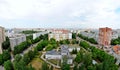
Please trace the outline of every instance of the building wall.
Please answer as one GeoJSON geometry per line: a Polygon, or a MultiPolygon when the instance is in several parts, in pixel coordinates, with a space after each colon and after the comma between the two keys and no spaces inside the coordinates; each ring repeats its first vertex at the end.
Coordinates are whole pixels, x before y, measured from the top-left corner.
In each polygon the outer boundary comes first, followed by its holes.
{"type": "Polygon", "coordinates": [[[10,40],[10,44],[11,50],[14,50],[14,47],[25,41],[26,41],[26,36],[21,36],[17,37],[9,38],[10,40]]]}
{"type": "Polygon", "coordinates": [[[52,38],[56,39],[58,41],[68,39],[72,39],[72,33],[71,33],[67,30],[65,30],[61,29],[63,30],[59,29],[57,30],[53,30],[51,34],[50,32],[49,36],[48,34],[49,38],[48,36],[49,40],[52,38]]]}
{"type": "Polygon", "coordinates": [[[47,34],[49,32],[42,32],[38,33],[34,33],[33,35],[33,39],[35,39],[41,35],[47,34]]]}
{"type": "Polygon", "coordinates": [[[59,33],[61,34],[58,33],[54,34],[56,33],[52,34],[54,33],[47,35],[49,36],[49,40],[52,38],[56,39],[58,41],[68,39],[72,39],[72,34],[71,33],[67,34],[63,34],[59,33]]]}
{"type": "Polygon", "coordinates": [[[67,49],[70,51],[68,52],[72,52],[73,50],[74,49],[74,50],[77,49],[77,51],[80,51],[80,48],[72,48],[67,49]]]}
{"type": "Polygon", "coordinates": [[[0,53],[2,53],[2,44],[5,40],[5,29],[2,27],[0,27],[0,53]]]}
{"type": "Polygon", "coordinates": [[[111,42],[112,36],[112,29],[110,28],[105,27],[107,28],[100,28],[99,31],[99,44],[103,46],[109,46],[111,42]]]}
{"type": "Polygon", "coordinates": [[[68,59],[67,62],[67,64],[73,64],[73,59],[68,59]]]}
{"type": "Polygon", "coordinates": [[[45,57],[47,59],[61,59],[63,57],[60,55],[54,55],[46,54],[45,57]]]}

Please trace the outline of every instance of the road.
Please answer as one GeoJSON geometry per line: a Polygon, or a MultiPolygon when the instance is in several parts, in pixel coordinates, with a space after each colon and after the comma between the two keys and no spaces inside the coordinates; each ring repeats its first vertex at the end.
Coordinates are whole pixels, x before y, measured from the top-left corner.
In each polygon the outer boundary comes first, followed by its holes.
{"type": "Polygon", "coordinates": [[[0,66],[0,70],[4,70],[4,67],[0,66]]]}
{"type": "Polygon", "coordinates": [[[27,53],[28,51],[32,50],[32,48],[36,47],[39,42],[37,43],[36,43],[30,46],[30,47],[23,51],[23,54],[27,53]]]}
{"type": "MultiPolygon", "coordinates": [[[[19,54],[22,56],[26,53],[30,51],[31,49],[32,51],[32,48],[36,47],[39,42],[37,43],[36,43],[32,45],[21,53],[19,54]]],[[[15,60],[14,59],[14,57],[12,53],[11,55],[11,61],[15,60]]]]}

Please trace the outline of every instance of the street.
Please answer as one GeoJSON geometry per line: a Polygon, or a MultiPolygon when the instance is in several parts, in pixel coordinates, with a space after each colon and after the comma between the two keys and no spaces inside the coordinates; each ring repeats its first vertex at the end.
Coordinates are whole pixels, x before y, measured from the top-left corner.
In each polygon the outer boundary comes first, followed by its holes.
{"type": "Polygon", "coordinates": [[[0,66],[0,70],[4,70],[4,67],[0,66]]]}

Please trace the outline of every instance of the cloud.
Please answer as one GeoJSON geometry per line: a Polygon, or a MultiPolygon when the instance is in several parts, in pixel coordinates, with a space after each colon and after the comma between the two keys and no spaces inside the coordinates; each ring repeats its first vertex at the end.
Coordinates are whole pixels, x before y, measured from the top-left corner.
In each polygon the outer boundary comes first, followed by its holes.
{"type": "MultiPolygon", "coordinates": [[[[120,9],[120,0],[115,0],[117,1],[111,0],[0,0],[0,16],[1,22],[5,22],[1,20],[6,20],[8,21],[7,23],[11,24],[19,25],[21,24],[16,22],[19,20],[23,21],[21,23],[27,24],[34,20],[34,22],[33,23],[37,25],[43,25],[50,26],[54,25],[53,27],[88,27],[96,28],[106,26],[114,28],[119,28],[119,23],[120,13],[117,13],[116,10],[120,9]],[[24,20],[27,20],[27,22],[24,22],[24,20]],[[12,23],[14,20],[16,23],[12,23]],[[9,22],[10,21],[11,23],[10,23],[9,22]]],[[[2,26],[3,24],[0,23],[2,26]]],[[[4,26],[6,26],[5,23],[4,26]]],[[[28,27],[30,26],[25,26],[28,27]]],[[[22,25],[21,26],[22,28],[22,25]]]]}

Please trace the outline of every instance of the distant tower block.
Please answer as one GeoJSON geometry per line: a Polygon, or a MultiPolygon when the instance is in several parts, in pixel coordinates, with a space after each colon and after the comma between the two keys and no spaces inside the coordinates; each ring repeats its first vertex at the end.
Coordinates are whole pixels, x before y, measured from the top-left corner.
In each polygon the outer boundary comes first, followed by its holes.
{"type": "Polygon", "coordinates": [[[110,46],[111,41],[112,37],[112,29],[107,27],[103,28],[99,28],[99,45],[107,47],[110,46]]]}

